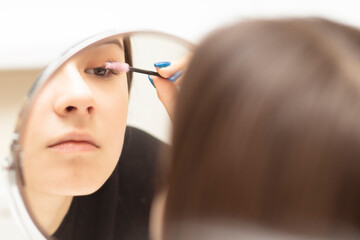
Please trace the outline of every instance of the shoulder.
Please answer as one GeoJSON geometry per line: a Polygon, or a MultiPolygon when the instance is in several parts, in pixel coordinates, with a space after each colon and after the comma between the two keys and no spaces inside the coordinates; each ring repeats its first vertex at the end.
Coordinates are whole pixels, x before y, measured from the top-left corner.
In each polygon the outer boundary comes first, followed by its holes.
{"type": "Polygon", "coordinates": [[[146,132],[142,130],[135,127],[129,126],[126,127],[126,128],[124,144],[131,144],[129,143],[136,144],[164,144],[160,140],[146,132]]]}
{"type": "Polygon", "coordinates": [[[137,128],[128,126],[126,129],[122,153],[121,154],[120,161],[125,158],[137,158],[135,159],[141,158],[143,162],[145,159],[151,160],[149,159],[155,160],[161,150],[167,146],[167,145],[158,139],[146,132],[137,128]]]}
{"type": "Polygon", "coordinates": [[[156,168],[158,161],[159,156],[167,147],[167,145],[158,139],[151,135],[141,130],[134,127],[127,127],[122,151],[118,164],[115,170],[120,177],[120,178],[129,182],[135,182],[139,183],[143,181],[152,181],[154,177],[156,168]]]}

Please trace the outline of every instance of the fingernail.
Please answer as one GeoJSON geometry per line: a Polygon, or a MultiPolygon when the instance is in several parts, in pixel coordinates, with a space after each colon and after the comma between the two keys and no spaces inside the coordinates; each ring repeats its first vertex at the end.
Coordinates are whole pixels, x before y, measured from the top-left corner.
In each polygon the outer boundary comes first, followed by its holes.
{"type": "Polygon", "coordinates": [[[153,87],[156,88],[153,82],[153,81],[149,75],[148,74],[148,78],[153,87]]]}
{"type": "Polygon", "coordinates": [[[163,61],[165,62],[160,62],[154,63],[154,66],[158,68],[162,68],[170,66],[172,64],[168,61],[163,61]]]}
{"type": "Polygon", "coordinates": [[[178,71],[169,78],[169,81],[174,82],[182,75],[183,72],[184,71],[180,70],[178,71]]]}

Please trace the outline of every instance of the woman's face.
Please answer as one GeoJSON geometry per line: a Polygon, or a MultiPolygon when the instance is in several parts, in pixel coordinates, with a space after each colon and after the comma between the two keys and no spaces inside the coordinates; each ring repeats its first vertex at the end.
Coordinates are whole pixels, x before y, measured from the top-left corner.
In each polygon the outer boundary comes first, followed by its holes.
{"type": "Polygon", "coordinates": [[[118,161],[122,148],[126,124],[128,105],[128,89],[126,73],[115,73],[104,68],[106,61],[112,61],[125,62],[122,40],[106,42],[90,46],[74,56],[55,72],[35,99],[29,115],[21,141],[23,148],[23,156],[22,168],[27,189],[58,195],[84,195],[92,193],[103,185],[114,169],[118,161]]]}

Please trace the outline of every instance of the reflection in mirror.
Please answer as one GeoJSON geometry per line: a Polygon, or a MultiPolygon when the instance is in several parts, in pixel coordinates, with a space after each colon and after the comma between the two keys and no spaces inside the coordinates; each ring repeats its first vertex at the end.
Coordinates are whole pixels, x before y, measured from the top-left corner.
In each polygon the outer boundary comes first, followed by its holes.
{"type": "MultiPolygon", "coordinates": [[[[150,101],[157,101],[158,106],[162,107],[156,97],[156,92],[146,73],[140,73],[132,67],[157,73],[177,65],[180,60],[190,56],[191,45],[179,39],[162,34],[146,33],[133,33],[116,35],[102,39],[78,50],[75,54],[59,65],[37,90],[29,107],[21,129],[19,141],[21,152],[16,160],[18,182],[25,205],[36,225],[46,237],[56,239],[148,239],[148,217],[153,192],[154,168],[158,149],[164,146],[163,142],[136,128],[127,126],[132,117],[139,116],[147,118],[146,114],[156,114],[156,111],[129,115],[136,104],[136,98],[139,94],[153,97],[150,101]],[[159,63],[155,69],[154,63],[159,63]]],[[[186,70],[186,65],[182,64],[179,69],[174,69],[176,73],[186,70]]],[[[169,119],[166,120],[165,128],[169,127],[169,119]]],[[[150,100],[146,99],[140,104],[145,104],[150,100]]],[[[135,124],[142,119],[133,120],[135,124]]],[[[160,129],[152,129],[154,133],[160,129]]],[[[160,75],[166,78],[172,77],[160,75]]]]}

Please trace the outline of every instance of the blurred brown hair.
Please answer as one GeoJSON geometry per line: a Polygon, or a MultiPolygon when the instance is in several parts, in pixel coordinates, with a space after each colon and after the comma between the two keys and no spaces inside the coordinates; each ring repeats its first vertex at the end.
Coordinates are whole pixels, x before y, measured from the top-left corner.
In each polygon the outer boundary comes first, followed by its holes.
{"type": "Polygon", "coordinates": [[[174,123],[173,148],[169,156],[171,164],[167,178],[167,196],[164,221],[165,235],[172,239],[181,239],[168,234],[181,234],[180,223],[185,221],[220,220],[243,222],[289,231],[328,234],[339,229],[360,228],[360,32],[356,29],[323,19],[308,18],[300,19],[260,20],[243,22],[214,32],[197,49],[186,74],[178,102],[174,123]]]}

